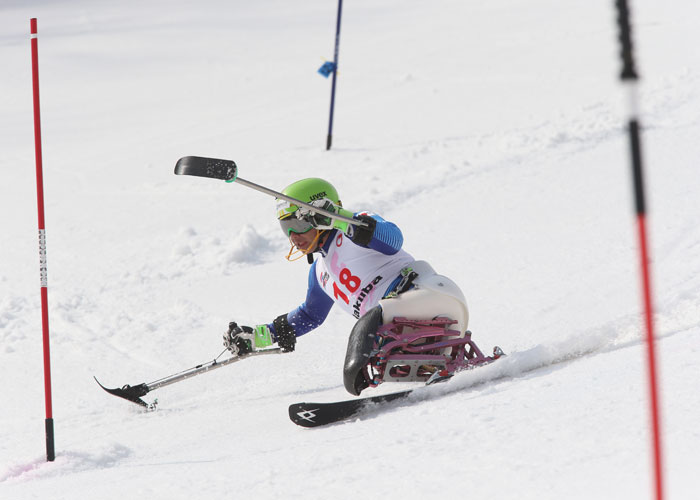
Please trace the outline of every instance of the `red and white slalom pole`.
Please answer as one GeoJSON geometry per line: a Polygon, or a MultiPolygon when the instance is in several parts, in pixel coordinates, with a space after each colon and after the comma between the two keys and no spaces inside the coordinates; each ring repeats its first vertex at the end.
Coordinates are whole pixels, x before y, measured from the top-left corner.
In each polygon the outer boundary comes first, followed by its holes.
{"type": "Polygon", "coordinates": [[[643,294],[643,301],[645,316],[650,408],[655,482],[655,499],[663,500],[663,471],[660,409],[653,314],[650,261],[647,242],[646,219],[646,207],[643,176],[637,82],[638,78],[634,62],[629,9],[627,0],[616,0],[617,16],[621,49],[622,69],[620,77],[628,92],[628,129],[630,144],[630,154],[633,177],[638,233],[643,294]]]}
{"type": "Polygon", "coordinates": [[[39,247],[40,263],[41,297],[44,370],[46,416],[45,420],[47,461],[55,461],[54,431],[52,409],[50,358],[48,310],[47,273],[46,244],[45,228],[42,155],[40,115],[38,60],[37,19],[33,17],[30,21],[32,69],[34,119],[35,150],[36,166],[38,213],[39,247]]]}

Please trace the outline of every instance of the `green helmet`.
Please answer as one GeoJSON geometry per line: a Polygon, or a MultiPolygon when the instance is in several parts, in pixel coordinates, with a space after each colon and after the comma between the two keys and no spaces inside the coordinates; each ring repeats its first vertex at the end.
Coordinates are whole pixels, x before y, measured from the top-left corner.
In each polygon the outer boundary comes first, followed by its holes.
{"type": "MultiPolygon", "coordinates": [[[[328,199],[338,206],[343,206],[336,190],[328,181],[318,178],[308,178],[293,183],[285,188],[281,193],[299,200],[308,203],[321,199],[328,199]]],[[[305,232],[311,229],[311,225],[292,216],[299,208],[298,206],[285,200],[277,199],[277,217],[281,224],[283,230],[287,236],[292,232],[301,233],[305,232]]]]}

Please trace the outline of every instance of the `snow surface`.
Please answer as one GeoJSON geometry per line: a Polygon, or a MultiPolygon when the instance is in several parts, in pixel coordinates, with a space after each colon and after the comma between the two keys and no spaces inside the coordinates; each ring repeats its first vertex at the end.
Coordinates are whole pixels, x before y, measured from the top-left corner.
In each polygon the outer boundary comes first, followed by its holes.
{"type": "MultiPolygon", "coordinates": [[[[247,498],[375,498],[634,499],[653,497],[646,367],[635,227],[613,2],[496,0],[487,2],[394,0],[346,2],[343,19],[333,150],[325,152],[330,82],[315,72],[332,55],[336,1],[124,0],[119,2],[2,0],[0,7],[0,147],[2,235],[0,265],[0,499],[247,498]],[[274,219],[272,198],[238,185],[173,175],[175,160],[187,154],[235,159],[242,178],[276,189],[305,176],[323,176],[338,186],[346,207],[375,210],[404,229],[406,249],[461,284],[469,303],[474,338],[485,352],[499,344],[510,356],[388,410],[322,429],[301,429],[288,421],[287,406],[293,402],[345,399],[341,369],[352,318],[334,309],[324,326],[300,339],[295,354],[254,359],[154,391],[160,409],[150,413],[101,391],[92,375],[109,387],[149,382],[214,358],[221,352],[221,335],[229,320],[252,324],[269,321],[303,300],[308,265],[284,261],[287,245],[274,219]],[[29,18],[38,16],[56,460],[46,464],[29,31],[29,18]]],[[[666,492],[673,499],[697,498],[700,322],[700,140],[700,4],[694,0],[632,2],[638,59],[659,358],[666,492]]],[[[401,388],[386,383],[377,393],[401,388]]]]}

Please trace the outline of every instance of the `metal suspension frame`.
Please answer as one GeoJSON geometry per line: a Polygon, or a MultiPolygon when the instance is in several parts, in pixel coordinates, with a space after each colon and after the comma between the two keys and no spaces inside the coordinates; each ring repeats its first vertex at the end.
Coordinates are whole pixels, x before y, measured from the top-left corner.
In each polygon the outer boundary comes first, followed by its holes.
{"type": "Polygon", "coordinates": [[[365,376],[370,386],[375,387],[384,382],[425,382],[437,375],[445,377],[460,371],[491,362],[504,354],[499,347],[494,347],[493,356],[485,356],[471,338],[472,333],[468,329],[462,337],[459,331],[449,328],[458,322],[447,318],[438,318],[431,320],[412,320],[402,317],[397,317],[390,323],[384,325],[379,328],[376,341],[365,370],[365,376]]]}

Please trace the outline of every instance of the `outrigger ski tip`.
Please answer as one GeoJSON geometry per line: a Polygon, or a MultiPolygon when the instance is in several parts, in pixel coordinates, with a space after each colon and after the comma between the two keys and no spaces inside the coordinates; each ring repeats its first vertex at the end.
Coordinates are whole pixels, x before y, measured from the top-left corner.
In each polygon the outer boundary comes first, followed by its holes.
{"type": "Polygon", "coordinates": [[[176,165],[174,173],[177,175],[186,175],[211,178],[223,180],[227,182],[234,182],[237,177],[237,167],[234,161],[230,160],[192,156],[186,156],[179,159],[176,165]]]}
{"type": "Polygon", "coordinates": [[[296,205],[305,207],[317,213],[358,226],[364,227],[368,223],[354,218],[321,208],[270,189],[238,177],[238,168],[235,162],[231,160],[194,156],[184,156],[177,161],[174,172],[177,175],[185,175],[202,177],[223,180],[229,183],[236,183],[258,191],[276,198],[285,200],[296,205]]]}
{"type": "Polygon", "coordinates": [[[110,389],[101,384],[97,378],[93,377],[100,387],[109,393],[135,403],[148,409],[155,409],[156,402],[148,404],[140,398],[150,392],[145,382],[136,386],[125,385],[121,388],[110,389]]]}
{"type": "MultiPolygon", "coordinates": [[[[110,389],[102,385],[96,377],[94,377],[99,386],[108,393],[122,398],[137,404],[151,410],[156,409],[157,399],[152,403],[147,403],[141,398],[145,395],[154,390],[192,377],[242,360],[251,357],[275,354],[281,354],[285,352],[280,347],[275,347],[251,352],[240,356],[235,356],[219,361],[218,357],[208,362],[197,365],[189,369],[160,379],[153,382],[143,383],[133,386],[127,384],[119,388],[110,389]]],[[[218,356],[220,357],[227,350],[225,350],[218,356]]]]}

